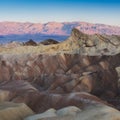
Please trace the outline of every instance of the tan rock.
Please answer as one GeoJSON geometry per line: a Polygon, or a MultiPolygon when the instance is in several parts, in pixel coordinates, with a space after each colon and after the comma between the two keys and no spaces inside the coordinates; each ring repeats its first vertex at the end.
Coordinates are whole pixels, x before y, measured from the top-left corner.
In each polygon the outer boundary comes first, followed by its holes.
{"type": "Polygon", "coordinates": [[[70,107],[66,107],[59,110],[56,111],[58,112],[56,112],[58,116],[64,116],[71,115],[75,115],[82,110],[80,110],[80,109],[74,106],[68,106],[70,107]]]}
{"type": "Polygon", "coordinates": [[[3,102],[8,100],[10,92],[5,90],[0,90],[0,102],[3,102]]]}
{"type": "Polygon", "coordinates": [[[57,116],[56,111],[56,110],[51,108],[51,109],[48,110],[43,113],[30,116],[27,117],[23,120],[41,120],[43,118],[52,117],[56,117],[57,116]]]}
{"type": "Polygon", "coordinates": [[[5,103],[0,103],[0,120],[21,120],[30,115],[34,114],[32,110],[23,103],[18,103],[4,102],[5,103]]]}
{"type": "Polygon", "coordinates": [[[47,118],[41,119],[44,120],[120,120],[120,113],[119,111],[115,109],[104,105],[101,105],[97,104],[99,105],[90,106],[85,109],[81,112],[77,113],[77,115],[71,115],[59,117],[47,118]]]}

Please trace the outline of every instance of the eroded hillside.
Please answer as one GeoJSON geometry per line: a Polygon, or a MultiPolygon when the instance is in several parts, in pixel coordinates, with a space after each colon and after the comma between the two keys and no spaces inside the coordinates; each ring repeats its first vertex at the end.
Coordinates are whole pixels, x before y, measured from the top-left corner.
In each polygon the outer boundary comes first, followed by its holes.
{"type": "Polygon", "coordinates": [[[28,46],[26,46],[21,43],[14,42],[3,45],[1,45],[0,50],[0,54],[32,54],[30,53],[39,54],[55,54],[64,53],[73,54],[88,55],[92,56],[97,55],[112,55],[116,54],[120,52],[120,36],[114,35],[108,36],[110,35],[102,35],[96,34],[92,35],[88,35],[81,32],[76,29],[73,29],[71,33],[71,36],[66,40],[57,44],[49,45],[37,44],[39,45],[35,46],[32,44],[28,46]]]}
{"type": "MultiPolygon", "coordinates": [[[[76,119],[83,118],[83,120],[87,120],[85,113],[93,119],[98,120],[93,117],[94,115],[98,116],[98,114],[93,110],[96,109],[104,116],[99,120],[105,120],[106,118],[112,120],[119,120],[120,118],[119,112],[120,108],[120,100],[119,102],[120,94],[119,82],[120,52],[120,36],[113,35],[111,36],[94,34],[96,35],[88,35],[81,32],[76,29],[73,29],[70,36],[67,40],[57,44],[49,45],[38,44],[34,46],[15,42],[8,44],[0,46],[0,102],[11,102],[6,104],[1,104],[2,108],[6,108],[7,111],[9,111],[10,103],[13,111],[12,114],[17,117],[6,117],[6,120],[17,120],[24,117],[19,114],[25,112],[25,116],[34,115],[24,119],[27,120],[35,119],[35,120],[43,118],[43,114],[33,115],[32,109],[36,113],[40,113],[45,111],[44,115],[48,117],[54,117],[50,119],[52,120],[63,119],[67,120],[72,114],[72,120],[76,119]],[[20,103],[24,103],[28,106],[23,105],[23,108],[20,107],[16,108],[17,104],[19,105],[20,103]],[[59,113],[59,109],[63,108],[67,107],[64,111],[66,112],[59,113]],[[68,106],[75,106],[79,108],[70,108],[68,106]],[[53,108],[58,111],[52,110],[49,108],[53,108]],[[14,113],[15,109],[17,109],[17,113],[14,113]],[[90,112],[91,108],[94,112],[90,112]],[[50,111],[46,111],[46,110],[50,109],[50,111]],[[111,113],[113,117],[110,117],[111,113]],[[77,111],[79,112],[75,112],[74,109],[77,111]],[[63,116],[66,114],[68,116],[63,116]],[[26,112],[23,110],[26,109],[26,112]],[[29,106],[30,108],[26,107],[29,106]]],[[[0,114],[4,119],[5,115],[3,109],[0,109],[1,113],[0,114]]]]}

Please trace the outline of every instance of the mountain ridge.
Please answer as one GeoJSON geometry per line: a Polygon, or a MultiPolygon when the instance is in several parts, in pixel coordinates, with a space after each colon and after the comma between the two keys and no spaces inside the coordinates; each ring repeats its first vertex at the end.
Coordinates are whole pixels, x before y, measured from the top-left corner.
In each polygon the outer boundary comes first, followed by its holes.
{"type": "Polygon", "coordinates": [[[85,33],[90,34],[105,34],[112,35],[112,34],[116,35],[120,35],[120,27],[118,26],[114,26],[102,24],[96,24],[85,22],[56,22],[40,23],[23,22],[0,22],[0,35],[9,35],[14,34],[18,35],[29,34],[37,34],[54,35],[70,35],[71,30],[74,28],[76,28],[85,33]]]}

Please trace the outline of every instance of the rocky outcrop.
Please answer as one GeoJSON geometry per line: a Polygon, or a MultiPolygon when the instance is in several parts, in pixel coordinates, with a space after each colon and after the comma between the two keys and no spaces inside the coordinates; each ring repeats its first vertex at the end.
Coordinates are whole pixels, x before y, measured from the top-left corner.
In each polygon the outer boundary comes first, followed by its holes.
{"type": "Polygon", "coordinates": [[[59,42],[55,40],[51,39],[46,39],[48,40],[45,40],[39,43],[45,45],[58,44],[59,42]]]}
{"type": "Polygon", "coordinates": [[[26,46],[37,46],[37,43],[31,39],[23,44],[26,46]]]}
{"type": "Polygon", "coordinates": [[[71,33],[71,36],[65,41],[60,44],[59,49],[61,51],[66,52],[68,51],[72,53],[73,54],[78,53],[76,54],[85,55],[93,56],[104,55],[111,55],[118,54],[120,51],[120,36],[116,36],[114,35],[111,36],[107,35],[102,35],[96,34],[92,35],[88,35],[82,32],[75,28],[74,28],[71,33]]]}
{"type": "Polygon", "coordinates": [[[0,103],[0,120],[22,120],[26,117],[34,114],[32,110],[23,103],[18,103],[4,102],[5,103],[0,103]]]}
{"type": "Polygon", "coordinates": [[[51,108],[51,109],[48,110],[43,113],[30,116],[27,117],[23,120],[37,120],[49,117],[57,117],[56,110],[51,108]]]}
{"type": "MultiPolygon", "coordinates": [[[[109,120],[107,119],[112,120],[119,120],[120,118],[120,116],[119,111],[116,110],[110,107],[102,105],[92,105],[94,106],[90,106],[85,109],[84,110],[80,112],[76,112],[76,115],[69,115],[61,116],[53,117],[55,116],[51,117],[47,117],[42,119],[43,120],[109,120]]],[[[36,120],[42,120],[40,119],[33,119],[36,120]]],[[[44,115],[46,114],[44,113],[43,113],[44,115]]],[[[32,119],[27,119],[30,120],[32,119]]]]}
{"type": "Polygon", "coordinates": [[[73,116],[77,114],[77,113],[81,111],[80,109],[74,106],[68,106],[70,107],[66,107],[56,111],[55,109],[50,109],[46,111],[43,113],[30,116],[29,116],[23,120],[37,120],[49,117],[53,118],[51,117],[57,117],[57,116],[61,117],[64,116],[73,115],[73,116]]]}

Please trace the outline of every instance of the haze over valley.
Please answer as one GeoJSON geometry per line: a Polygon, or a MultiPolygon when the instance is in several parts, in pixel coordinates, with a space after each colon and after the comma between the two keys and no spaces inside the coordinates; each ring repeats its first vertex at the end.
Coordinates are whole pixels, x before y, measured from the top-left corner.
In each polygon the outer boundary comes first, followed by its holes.
{"type": "Polygon", "coordinates": [[[47,39],[51,38],[56,40],[61,41],[65,40],[70,34],[72,29],[75,28],[76,28],[85,33],[90,34],[103,34],[112,35],[112,34],[116,35],[120,35],[120,27],[107,25],[103,24],[93,24],[85,22],[49,22],[44,24],[40,23],[32,23],[26,22],[28,23],[12,22],[0,22],[0,43],[6,43],[12,41],[16,41],[23,42],[28,40],[31,39],[35,40],[37,42],[47,39]]]}

